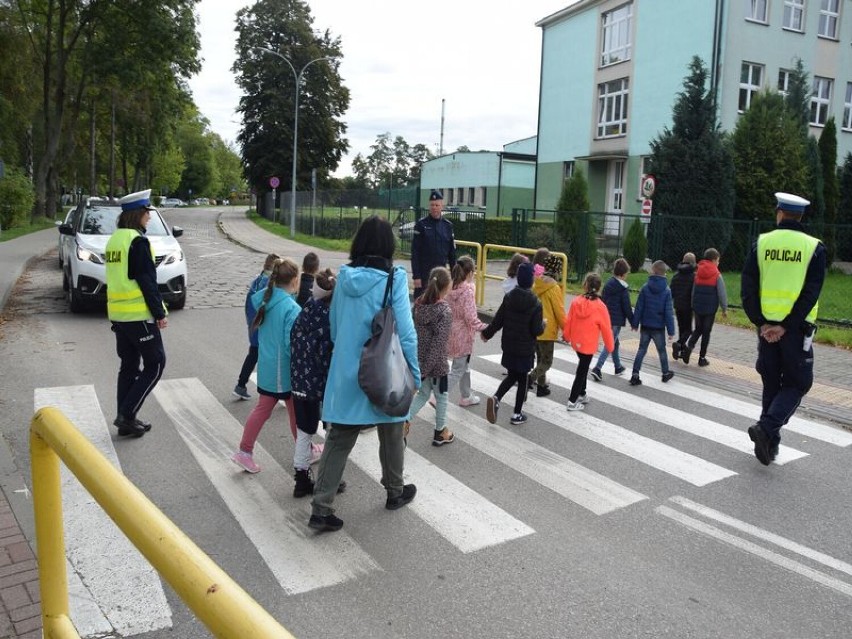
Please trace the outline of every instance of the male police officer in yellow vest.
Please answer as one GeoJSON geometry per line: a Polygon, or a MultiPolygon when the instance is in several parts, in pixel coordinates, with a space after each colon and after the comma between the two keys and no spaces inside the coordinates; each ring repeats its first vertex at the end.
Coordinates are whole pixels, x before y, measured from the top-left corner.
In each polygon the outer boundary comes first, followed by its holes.
{"type": "Polygon", "coordinates": [[[789,193],[776,193],[776,230],[760,235],[746,261],[741,278],[742,305],[751,322],[759,328],[757,369],[763,381],[762,412],[759,421],[748,429],[749,438],[754,442],[754,454],[762,464],[769,465],[777,456],[781,429],[789,420],[812,385],[814,355],[812,345],[816,324],[819,297],[826,273],[827,259],[825,246],[817,239],[806,234],[800,221],[810,201],[789,193]]]}
{"type": "Polygon", "coordinates": [[[116,339],[116,348],[120,361],[117,390],[118,415],[114,422],[120,436],[142,437],[152,426],[138,419],[136,414],[161,377],[166,359],[160,330],[167,327],[166,309],[158,290],[153,249],[144,234],[150,217],[150,189],[128,195],[119,200],[122,210],[117,223],[118,228],[111,236],[106,246],[107,309],[116,339]],[[140,372],[140,359],[143,367],[140,372]]]}

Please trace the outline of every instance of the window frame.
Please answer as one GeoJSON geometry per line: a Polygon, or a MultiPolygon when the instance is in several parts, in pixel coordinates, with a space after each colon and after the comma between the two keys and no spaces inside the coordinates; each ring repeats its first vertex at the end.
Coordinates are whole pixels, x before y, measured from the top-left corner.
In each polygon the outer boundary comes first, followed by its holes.
{"type": "Polygon", "coordinates": [[[564,182],[572,178],[574,174],[575,166],[575,160],[569,161],[563,161],[563,173],[562,177],[564,182]]]}
{"type": "Polygon", "coordinates": [[[782,27],[783,29],[799,33],[804,33],[805,19],[805,0],[784,0],[783,8],[782,27]],[[798,27],[794,26],[796,16],[798,16],[798,27]]]}
{"type": "Polygon", "coordinates": [[[630,60],[632,56],[632,32],[633,4],[632,0],[601,14],[600,68],[602,68],[630,60]],[[626,15],[622,16],[616,15],[622,11],[626,11],[626,15]]]}
{"type": "Polygon", "coordinates": [[[812,82],[813,91],[810,100],[809,125],[820,127],[824,126],[830,114],[829,109],[830,109],[831,95],[834,79],[815,75],[812,82]],[[827,89],[827,95],[823,96],[823,89],[827,89]]]}
{"type": "Polygon", "coordinates": [[[763,24],[768,24],[768,8],[769,0],[745,0],[746,15],[745,18],[748,21],[763,24]],[[762,4],[762,11],[763,17],[757,17],[756,14],[758,13],[757,8],[761,2],[762,4]]]}
{"type": "Polygon", "coordinates": [[[627,135],[629,96],[629,78],[625,77],[598,84],[598,113],[596,131],[596,139],[608,139],[627,135]],[[621,87],[613,91],[603,91],[617,84],[621,87]],[[612,127],[617,127],[617,132],[609,132],[612,127]],[[618,115],[614,112],[618,109],[618,115]]]}
{"type": "Polygon", "coordinates": [[[844,106],[843,118],[841,124],[841,130],[848,131],[852,131],[852,82],[847,82],[844,106]]]}
{"type": "Polygon", "coordinates": [[[821,0],[820,4],[818,28],[818,36],[824,38],[834,40],[838,40],[840,12],[840,0],[821,0]],[[827,26],[833,24],[833,29],[831,33],[823,33],[823,24],[827,26]],[[834,2],[834,10],[825,8],[824,4],[834,2]]]}
{"type": "Polygon", "coordinates": [[[777,87],[777,91],[783,96],[787,96],[789,92],[789,84],[793,70],[784,68],[779,68],[777,87]],[[782,73],[784,77],[783,88],[782,86],[782,73]]]}
{"type": "Polygon", "coordinates": [[[741,69],[738,96],[738,113],[743,113],[747,111],[755,94],[762,90],[763,84],[763,79],[765,76],[765,66],[761,64],[745,61],[741,62],[741,69]],[[760,69],[760,78],[757,84],[754,83],[754,69],[760,69]],[[747,83],[743,81],[743,72],[745,67],[749,67],[747,83]],[[745,108],[743,108],[743,94],[744,90],[746,95],[745,104],[745,108]]]}

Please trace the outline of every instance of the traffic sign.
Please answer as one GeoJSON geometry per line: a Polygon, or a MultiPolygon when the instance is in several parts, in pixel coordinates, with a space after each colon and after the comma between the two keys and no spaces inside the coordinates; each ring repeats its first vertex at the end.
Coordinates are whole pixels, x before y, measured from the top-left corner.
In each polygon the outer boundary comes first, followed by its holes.
{"type": "Polygon", "coordinates": [[[651,198],[654,193],[656,185],[656,179],[654,175],[650,174],[647,174],[642,177],[641,186],[641,193],[644,198],[651,198]]]}
{"type": "Polygon", "coordinates": [[[278,177],[274,176],[270,178],[269,183],[270,187],[274,189],[278,188],[280,184],[280,181],[278,177]]]}
{"type": "Polygon", "coordinates": [[[645,216],[650,216],[652,211],[652,200],[647,198],[642,201],[641,214],[645,216]]]}

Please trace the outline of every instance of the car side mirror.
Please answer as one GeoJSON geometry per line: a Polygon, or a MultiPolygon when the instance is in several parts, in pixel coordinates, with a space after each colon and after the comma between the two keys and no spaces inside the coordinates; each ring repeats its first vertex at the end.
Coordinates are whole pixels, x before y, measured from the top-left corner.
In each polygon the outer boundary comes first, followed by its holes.
{"type": "Polygon", "coordinates": [[[68,224],[60,224],[58,227],[59,233],[63,235],[74,236],[75,232],[72,226],[68,224]]]}
{"type": "Polygon", "coordinates": [[[177,238],[182,236],[184,231],[181,227],[176,226],[172,226],[172,233],[173,237],[177,238]]]}

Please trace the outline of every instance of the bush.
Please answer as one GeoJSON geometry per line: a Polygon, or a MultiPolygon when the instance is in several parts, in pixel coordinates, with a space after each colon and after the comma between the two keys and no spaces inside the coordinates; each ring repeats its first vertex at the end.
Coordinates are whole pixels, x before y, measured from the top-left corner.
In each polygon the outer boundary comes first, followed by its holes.
{"type": "Polygon", "coordinates": [[[0,179],[0,223],[3,229],[27,225],[35,202],[35,195],[32,183],[18,168],[8,168],[5,177],[0,179]]]}
{"type": "Polygon", "coordinates": [[[641,270],[644,265],[648,247],[647,240],[644,233],[643,224],[639,218],[634,218],[633,222],[629,228],[624,243],[624,256],[630,265],[632,271],[637,272],[641,270]]]}

